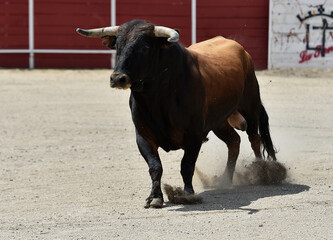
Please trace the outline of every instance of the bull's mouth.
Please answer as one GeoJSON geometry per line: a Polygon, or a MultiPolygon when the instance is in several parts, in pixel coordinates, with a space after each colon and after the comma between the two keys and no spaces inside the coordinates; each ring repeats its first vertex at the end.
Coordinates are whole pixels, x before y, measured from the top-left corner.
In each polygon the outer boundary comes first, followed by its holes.
{"type": "Polygon", "coordinates": [[[118,81],[111,81],[110,83],[110,87],[112,88],[125,90],[130,88],[132,91],[139,92],[143,91],[144,84],[143,80],[139,80],[141,81],[136,81],[132,83],[128,82],[118,81]]]}
{"type": "Polygon", "coordinates": [[[132,84],[128,83],[124,85],[116,84],[114,84],[110,83],[110,87],[113,88],[125,90],[131,88],[132,86],[132,84]]]}
{"type": "Polygon", "coordinates": [[[143,91],[144,85],[144,84],[143,80],[140,80],[140,81],[132,83],[131,90],[136,92],[140,92],[143,91]]]}

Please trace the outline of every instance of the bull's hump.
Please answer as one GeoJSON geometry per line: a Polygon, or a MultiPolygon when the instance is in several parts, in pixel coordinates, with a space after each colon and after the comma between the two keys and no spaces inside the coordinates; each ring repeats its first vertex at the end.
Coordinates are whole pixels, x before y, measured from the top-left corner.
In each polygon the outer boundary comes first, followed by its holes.
{"type": "Polygon", "coordinates": [[[227,39],[221,36],[218,36],[211,39],[209,39],[205,41],[194,44],[188,47],[189,52],[195,52],[205,54],[210,54],[214,55],[218,53],[231,51],[241,51],[243,48],[240,44],[233,40],[229,39],[227,39]]]}
{"type": "Polygon", "coordinates": [[[225,44],[233,40],[227,39],[221,36],[216,36],[216,37],[200,42],[193,44],[187,48],[190,49],[195,49],[205,47],[209,47],[217,45],[225,44]]]}

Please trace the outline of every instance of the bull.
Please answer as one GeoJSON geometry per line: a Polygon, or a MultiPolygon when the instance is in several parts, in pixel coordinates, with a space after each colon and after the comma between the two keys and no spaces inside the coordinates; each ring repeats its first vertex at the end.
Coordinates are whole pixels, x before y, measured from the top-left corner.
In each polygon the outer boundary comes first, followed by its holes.
{"type": "Polygon", "coordinates": [[[240,137],[234,128],[245,130],[256,158],[276,160],[276,152],[271,139],[269,128],[268,116],[264,107],[261,102],[258,82],[256,77],[252,60],[250,56],[239,43],[219,36],[205,41],[194,44],[186,48],[179,43],[179,32],[173,29],[156,25],[142,20],[134,20],[117,26],[86,30],[77,28],[77,32],[83,36],[103,38],[103,44],[112,49],[116,49],[117,61],[115,68],[110,78],[110,84],[112,88],[127,89],[131,90],[129,102],[133,122],[135,126],[137,147],[148,165],[152,184],[151,192],[145,203],[146,208],[152,207],[157,208],[162,207],[164,202],[161,187],[162,165],[158,152],[159,147],[166,151],[183,149],[184,153],[181,163],[181,174],[184,184],[184,191],[188,194],[194,194],[192,182],[196,162],[200,149],[210,130],[228,146],[228,155],[227,164],[223,175],[231,185],[240,146],[240,137]]]}

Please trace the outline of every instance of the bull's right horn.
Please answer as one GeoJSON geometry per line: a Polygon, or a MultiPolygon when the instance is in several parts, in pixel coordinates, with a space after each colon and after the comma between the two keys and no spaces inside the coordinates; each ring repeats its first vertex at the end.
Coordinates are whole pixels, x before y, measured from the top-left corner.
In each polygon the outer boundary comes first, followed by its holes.
{"type": "Polygon", "coordinates": [[[169,38],[166,40],[169,42],[177,42],[179,39],[179,35],[177,31],[173,29],[167,27],[159,26],[155,26],[154,31],[154,33],[156,37],[165,37],[169,38]]]}
{"type": "Polygon", "coordinates": [[[113,27],[108,27],[92,29],[87,30],[78,28],[76,30],[77,33],[83,36],[90,37],[94,37],[99,38],[107,36],[117,36],[118,34],[118,32],[119,26],[111,26],[113,27]]]}

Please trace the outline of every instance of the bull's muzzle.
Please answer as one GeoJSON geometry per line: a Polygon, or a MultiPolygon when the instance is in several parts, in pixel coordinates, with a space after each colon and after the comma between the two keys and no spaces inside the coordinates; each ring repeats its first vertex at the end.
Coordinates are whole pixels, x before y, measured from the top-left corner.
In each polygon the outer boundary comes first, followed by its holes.
{"type": "Polygon", "coordinates": [[[131,87],[130,79],[128,75],[121,73],[113,73],[110,78],[110,84],[111,88],[127,89],[131,87]]]}

